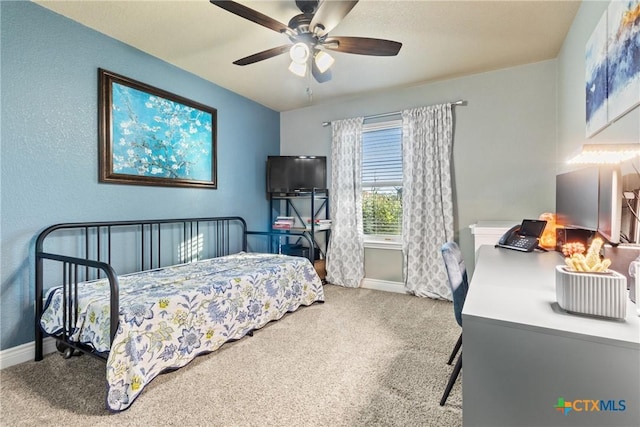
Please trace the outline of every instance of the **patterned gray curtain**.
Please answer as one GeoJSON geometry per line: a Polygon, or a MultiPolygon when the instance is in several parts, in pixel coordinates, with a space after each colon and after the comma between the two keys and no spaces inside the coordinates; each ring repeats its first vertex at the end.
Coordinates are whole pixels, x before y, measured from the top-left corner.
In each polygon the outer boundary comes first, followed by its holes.
{"type": "Polygon", "coordinates": [[[453,133],[452,104],[437,105],[406,110],[402,112],[403,131],[402,141],[403,147],[403,194],[402,243],[403,249],[405,289],[418,296],[452,300],[445,268],[440,251],[441,246],[446,242],[452,240],[454,235],[451,175],[451,164],[453,133]]]}
{"type": "Polygon", "coordinates": [[[332,222],[332,231],[327,251],[326,266],[328,283],[347,287],[359,287],[364,275],[364,239],[362,219],[362,194],[361,175],[362,137],[363,117],[332,122],[331,171],[330,196],[330,214],[332,222]]]}

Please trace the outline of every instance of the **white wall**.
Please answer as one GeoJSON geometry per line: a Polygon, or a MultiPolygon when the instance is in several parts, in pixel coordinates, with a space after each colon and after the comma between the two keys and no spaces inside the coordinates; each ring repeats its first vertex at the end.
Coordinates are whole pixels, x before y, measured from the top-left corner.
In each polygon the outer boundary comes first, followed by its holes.
{"type": "MultiPolygon", "coordinates": [[[[538,63],[412,87],[397,89],[281,113],[281,155],[305,154],[330,156],[331,128],[322,126],[323,121],[396,111],[413,107],[463,99],[468,105],[455,107],[455,124],[453,164],[454,172],[456,233],[469,269],[473,271],[473,244],[469,226],[479,220],[493,220],[537,218],[540,213],[553,211],[555,202],[556,97],[556,60],[551,60],[538,63]]],[[[394,263],[387,268],[396,269],[401,268],[394,263]]],[[[438,245],[444,242],[432,242],[438,245]]]]}

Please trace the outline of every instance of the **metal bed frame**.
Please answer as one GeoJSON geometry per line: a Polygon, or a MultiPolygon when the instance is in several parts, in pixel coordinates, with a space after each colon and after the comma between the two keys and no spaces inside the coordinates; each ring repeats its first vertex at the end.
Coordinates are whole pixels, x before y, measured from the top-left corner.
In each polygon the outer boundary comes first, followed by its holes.
{"type": "MultiPolygon", "coordinates": [[[[270,252],[278,251],[272,239],[282,237],[282,233],[248,231],[244,218],[231,216],[227,217],[217,217],[124,221],[68,223],[57,224],[44,229],[37,237],[35,247],[35,361],[43,360],[43,342],[45,334],[40,327],[40,319],[44,310],[45,262],[61,266],[62,276],[59,283],[63,288],[63,331],[58,335],[51,335],[56,341],[56,348],[68,358],[78,351],[92,355],[106,361],[109,354],[96,352],[90,346],[71,341],[70,336],[77,321],[78,285],[82,281],[107,278],[110,288],[110,337],[113,342],[119,323],[119,285],[117,269],[112,265],[113,255],[112,239],[116,233],[127,233],[126,241],[132,245],[137,258],[133,271],[144,271],[176,264],[175,257],[164,263],[163,249],[170,250],[173,255],[176,250],[163,247],[162,237],[169,233],[184,241],[198,239],[202,231],[207,231],[214,237],[208,240],[206,247],[208,258],[228,255],[241,251],[247,251],[247,235],[268,237],[270,252]],[[45,251],[46,238],[65,234],[67,239],[73,239],[77,256],[45,251]]],[[[181,262],[191,262],[199,259],[199,251],[194,249],[192,245],[185,245],[181,262]]],[[[301,232],[300,237],[312,244],[301,232]]]]}

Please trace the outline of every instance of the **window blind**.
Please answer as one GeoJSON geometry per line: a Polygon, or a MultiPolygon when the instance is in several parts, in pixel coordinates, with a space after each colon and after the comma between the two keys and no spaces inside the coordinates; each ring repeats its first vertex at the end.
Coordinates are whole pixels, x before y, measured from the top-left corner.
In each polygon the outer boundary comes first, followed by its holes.
{"type": "Polygon", "coordinates": [[[375,130],[363,132],[362,175],[362,182],[363,186],[402,185],[402,163],[401,140],[401,128],[397,127],[375,130]]]}
{"type": "Polygon", "coordinates": [[[362,157],[363,220],[364,233],[368,235],[401,235],[402,201],[402,172],[401,127],[396,125],[392,127],[384,127],[363,131],[362,157]]]}

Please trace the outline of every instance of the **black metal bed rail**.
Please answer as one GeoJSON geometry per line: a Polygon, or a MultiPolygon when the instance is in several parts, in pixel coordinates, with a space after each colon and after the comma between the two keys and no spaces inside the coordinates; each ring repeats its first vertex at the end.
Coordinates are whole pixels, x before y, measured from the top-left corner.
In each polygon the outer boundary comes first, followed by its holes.
{"type": "Polygon", "coordinates": [[[40,327],[40,318],[43,312],[44,283],[44,260],[62,263],[62,282],[64,297],[62,337],[56,337],[64,342],[69,344],[69,338],[77,319],[77,292],[79,282],[104,277],[109,280],[111,295],[110,337],[112,341],[118,328],[119,310],[119,285],[116,272],[112,264],[112,236],[115,231],[124,231],[127,240],[138,254],[139,259],[138,272],[162,267],[173,263],[164,264],[162,253],[162,231],[170,227],[182,229],[181,238],[182,242],[180,258],[181,262],[191,262],[199,259],[201,248],[200,243],[205,243],[201,232],[208,230],[215,236],[207,242],[211,255],[218,256],[229,255],[232,249],[230,240],[237,235],[240,240],[239,245],[242,251],[247,251],[247,228],[245,220],[240,217],[230,216],[228,217],[212,217],[123,221],[64,223],[53,225],[45,229],[38,235],[35,245],[36,277],[35,302],[35,360],[43,360],[43,332],[40,327]],[[74,250],[76,256],[45,251],[45,240],[56,232],[64,230],[70,231],[76,242],[81,241],[74,250]],[[233,233],[232,227],[240,228],[233,233]]]}
{"type": "Polygon", "coordinates": [[[43,282],[43,263],[44,259],[62,262],[63,316],[63,328],[59,339],[67,345],[72,345],[70,337],[77,322],[78,310],[78,271],[80,267],[99,269],[104,272],[110,287],[110,339],[113,340],[117,331],[119,316],[119,284],[117,275],[111,266],[107,263],[62,255],[40,252],[36,254],[36,279],[35,302],[35,361],[43,360],[43,342],[44,334],[40,326],[40,319],[43,312],[44,295],[43,282]]]}
{"type": "MultiPolygon", "coordinates": [[[[139,230],[131,230],[127,232],[139,237],[139,243],[140,264],[138,271],[146,270],[161,267],[162,247],[161,239],[163,230],[170,225],[178,226],[182,225],[182,237],[184,241],[196,238],[200,234],[201,224],[206,223],[217,228],[216,240],[208,243],[214,244],[215,252],[221,255],[229,255],[229,239],[231,235],[230,230],[233,224],[239,225],[242,238],[242,250],[246,251],[247,246],[246,235],[247,226],[245,220],[240,217],[230,216],[228,217],[211,217],[168,219],[128,221],[65,223],[53,225],[42,231],[37,238],[35,248],[36,253],[43,252],[45,239],[54,232],[62,230],[75,230],[83,232],[84,244],[84,258],[111,263],[112,259],[112,235],[114,231],[130,227],[139,227],[139,230]],[[106,239],[106,254],[103,253],[104,245],[102,239],[106,239]]],[[[197,254],[194,250],[194,245],[185,245],[184,262],[192,261],[197,259],[197,254]]]]}

